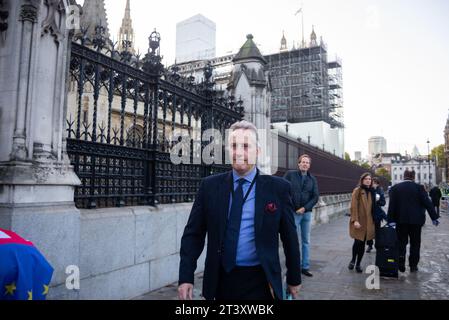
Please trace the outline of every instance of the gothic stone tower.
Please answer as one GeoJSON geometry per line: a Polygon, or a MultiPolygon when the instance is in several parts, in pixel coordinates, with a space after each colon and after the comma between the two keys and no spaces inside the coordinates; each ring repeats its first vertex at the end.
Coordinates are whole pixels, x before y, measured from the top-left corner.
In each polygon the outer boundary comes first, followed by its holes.
{"type": "MultiPolygon", "coordinates": [[[[262,149],[264,149],[263,144],[270,145],[271,141],[271,110],[271,86],[268,72],[265,69],[267,62],[260,52],[253,40],[253,35],[247,35],[247,40],[233,60],[234,66],[228,88],[231,94],[244,102],[245,114],[245,119],[253,123],[259,130],[259,138],[262,144],[262,149]]],[[[269,163],[269,157],[272,150],[261,150],[265,158],[261,158],[259,166],[263,172],[264,165],[266,174],[270,172],[269,163]]]]}
{"type": "Polygon", "coordinates": [[[100,26],[104,28],[104,36],[108,39],[110,39],[110,35],[109,30],[107,17],[104,0],[85,0],[83,7],[83,13],[80,20],[81,28],[88,28],[87,37],[93,40],[96,26],[100,26]]]}
{"type": "Polygon", "coordinates": [[[118,39],[119,39],[118,44],[118,50],[121,52],[125,50],[135,54],[135,36],[134,31],[132,26],[132,22],[130,10],[130,0],[127,0],[126,5],[124,18],[122,20],[122,24],[120,28],[118,39]]]}
{"type": "Polygon", "coordinates": [[[254,42],[252,35],[248,35],[247,40],[233,60],[234,66],[228,88],[237,99],[242,98],[245,108],[245,119],[253,123],[259,129],[270,129],[270,94],[271,90],[268,73],[264,71],[267,63],[254,42]]]}
{"type": "Polygon", "coordinates": [[[81,182],[75,173],[66,152],[65,126],[66,110],[66,84],[69,52],[72,31],[66,22],[70,14],[69,6],[75,2],[71,0],[52,1],[36,0],[0,1],[0,10],[8,14],[8,25],[0,28],[0,228],[11,230],[32,241],[45,255],[54,270],[51,286],[63,289],[52,291],[56,295],[64,295],[66,299],[76,299],[79,292],[64,290],[66,279],[66,266],[79,265],[80,211],[74,206],[74,190],[81,182]]]}

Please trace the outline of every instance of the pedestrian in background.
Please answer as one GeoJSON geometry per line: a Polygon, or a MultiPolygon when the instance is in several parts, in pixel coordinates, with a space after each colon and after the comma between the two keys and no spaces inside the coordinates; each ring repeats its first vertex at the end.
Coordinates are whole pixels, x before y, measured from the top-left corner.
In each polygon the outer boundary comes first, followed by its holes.
{"type": "Polygon", "coordinates": [[[357,273],[362,273],[361,263],[365,250],[366,241],[374,239],[375,235],[375,228],[373,218],[373,203],[376,199],[373,199],[372,178],[371,173],[364,173],[361,177],[358,185],[354,190],[352,194],[351,207],[351,214],[349,228],[350,236],[355,240],[352,249],[352,259],[348,267],[352,271],[355,266],[357,273]]]}
{"type": "Polygon", "coordinates": [[[405,272],[406,248],[410,240],[410,250],[409,263],[410,271],[414,272],[418,271],[418,265],[420,258],[421,233],[426,219],[425,211],[427,210],[435,226],[438,226],[439,222],[438,220],[439,216],[436,211],[423,185],[415,183],[415,171],[410,171],[407,169],[404,173],[404,181],[392,187],[390,194],[388,213],[388,221],[393,222],[397,224],[397,231],[399,242],[399,272],[405,272]]]}
{"type": "MultiPolygon", "coordinates": [[[[373,208],[373,217],[375,228],[375,236],[380,228],[382,220],[387,220],[387,216],[385,212],[382,207],[386,205],[385,195],[383,189],[380,185],[379,177],[372,177],[373,199],[376,199],[373,203],[374,207],[373,208]]],[[[373,250],[374,240],[368,240],[367,243],[368,247],[366,252],[369,253],[373,250]]]]}
{"type": "Polygon", "coordinates": [[[296,212],[295,217],[295,221],[298,237],[301,243],[302,260],[301,269],[301,273],[311,278],[313,275],[310,271],[310,238],[312,219],[312,213],[313,207],[317,204],[319,197],[318,185],[315,177],[310,174],[310,170],[312,158],[308,155],[304,154],[298,158],[298,170],[289,171],[285,174],[284,178],[291,183],[292,187],[294,204],[296,212]]]}
{"type": "Polygon", "coordinates": [[[431,198],[433,204],[438,215],[440,215],[440,202],[442,195],[440,188],[437,185],[430,190],[429,194],[431,198]]]}

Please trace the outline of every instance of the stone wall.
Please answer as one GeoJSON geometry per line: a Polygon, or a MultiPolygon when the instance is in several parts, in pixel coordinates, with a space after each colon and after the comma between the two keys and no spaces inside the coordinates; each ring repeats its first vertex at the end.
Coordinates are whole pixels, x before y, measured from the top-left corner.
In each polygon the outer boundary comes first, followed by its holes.
{"type": "MultiPolygon", "coordinates": [[[[192,204],[184,204],[162,205],[157,208],[149,207],[135,207],[89,210],[80,210],[79,252],[80,290],[75,292],[66,289],[65,282],[57,281],[50,292],[49,299],[129,299],[177,282],[178,278],[179,258],[179,251],[181,238],[191,210],[192,204]]],[[[336,217],[349,212],[350,195],[323,196],[314,210],[314,225],[325,223],[336,217]]],[[[197,272],[202,272],[204,268],[205,249],[198,263],[197,272]]],[[[57,270],[65,270],[66,266],[54,264],[60,260],[50,261],[57,270]]]]}
{"type": "MultiPolygon", "coordinates": [[[[188,219],[192,204],[175,204],[173,205],[162,205],[157,208],[149,207],[135,207],[89,210],[80,210],[79,268],[80,272],[80,291],[74,292],[66,289],[65,283],[54,284],[48,299],[129,299],[178,281],[179,251],[182,234],[188,219]]],[[[205,254],[203,253],[198,263],[198,273],[203,271],[205,254]]],[[[67,266],[55,266],[55,268],[64,268],[67,266]]]]}
{"type": "Polygon", "coordinates": [[[333,219],[340,217],[342,215],[349,214],[350,210],[351,194],[340,194],[336,195],[328,195],[320,197],[319,201],[313,211],[314,217],[312,225],[327,223],[333,219]]]}

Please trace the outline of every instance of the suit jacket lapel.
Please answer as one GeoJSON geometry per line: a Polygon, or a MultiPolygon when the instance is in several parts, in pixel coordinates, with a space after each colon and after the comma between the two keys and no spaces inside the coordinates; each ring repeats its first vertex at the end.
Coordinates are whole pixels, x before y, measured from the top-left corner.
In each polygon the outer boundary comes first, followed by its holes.
{"type": "Polygon", "coordinates": [[[257,238],[258,234],[261,230],[263,223],[264,212],[266,203],[265,202],[269,195],[267,193],[267,188],[265,176],[261,175],[259,175],[259,177],[256,183],[256,188],[255,211],[255,233],[257,238]]]}
{"type": "Polygon", "coordinates": [[[228,214],[229,210],[230,190],[232,182],[232,171],[230,171],[225,177],[223,181],[220,185],[218,189],[218,194],[219,202],[217,208],[218,208],[219,220],[220,243],[222,243],[224,238],[226,227],[228,214]]]}

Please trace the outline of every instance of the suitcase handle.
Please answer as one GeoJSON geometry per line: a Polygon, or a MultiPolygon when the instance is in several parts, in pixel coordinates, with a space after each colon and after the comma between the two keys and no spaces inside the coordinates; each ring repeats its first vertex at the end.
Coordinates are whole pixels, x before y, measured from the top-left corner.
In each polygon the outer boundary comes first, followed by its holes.
{"type": "Polygon", "coordinates": [[[382,227],[393,228],[395,229],[396,227],[396,223],[394,222],[389,222],[391,223],[387,223],[382,227]]]}

